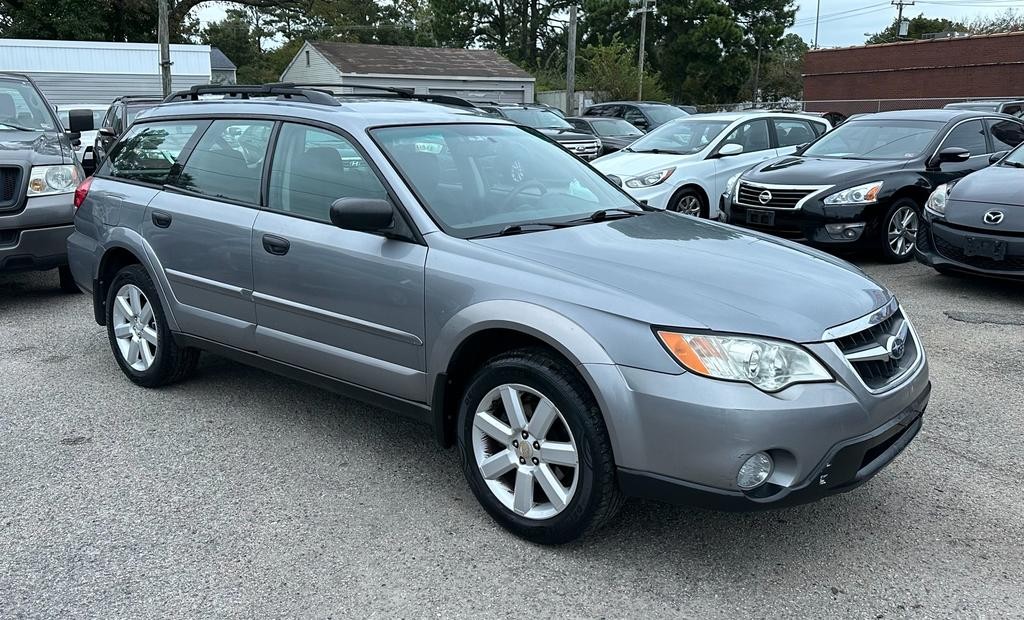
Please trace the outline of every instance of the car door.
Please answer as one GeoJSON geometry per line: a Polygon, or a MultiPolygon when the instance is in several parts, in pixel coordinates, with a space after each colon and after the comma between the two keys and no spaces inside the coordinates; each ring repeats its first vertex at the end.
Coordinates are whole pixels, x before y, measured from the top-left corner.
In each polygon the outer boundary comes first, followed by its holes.
{"type": "Polygon", "coordinates": [[[712,151],[708,158],[714,159],[714,173],[711,182],[712,196],[719,197],[724,190],[725,184],[730,177],[760,162],[777,157],[777,149],[773,147],[768,118],[759,118],[744,122],[729,130],[712,151]],[[743,151],[737,155],[722,156],[718,153],[725,144],[737,144],[743,147],[743,151]]]}
{"type": "Polygon", "coordinates": [[[424,269],[427,250],[425,246],[372,233],[344,230],[331,224],[330,205],[339,198],[388,198],[388,191],[353,139],[333,130],[296,123],[283,123],[276,141],[270,172],[267,206],[256,219],[252,241],[257,321],[256,339],[258,351],[268,357],[358,385],[409,400],[426,401],[424,338],[424,269]]]}
{"type": "Polygon", "coordinates": [[[261,202],[261,180],[273,122],[264,120],[221,120],[210,121],[200,137],[172,176],[166,189],[150,202],[143,224],[143,235],[158,259],[174,298],[174,317],[183,332],[241,349],[252,350],[256,321],[255,308],[252,300],[253,280],[251,245],[252,230],[261,202]]]}

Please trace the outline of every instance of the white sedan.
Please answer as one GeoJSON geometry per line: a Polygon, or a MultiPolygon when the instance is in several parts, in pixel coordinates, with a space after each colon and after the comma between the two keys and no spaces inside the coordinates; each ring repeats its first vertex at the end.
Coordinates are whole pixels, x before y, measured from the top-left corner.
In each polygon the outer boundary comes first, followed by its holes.
{"type": "Polygon", "coordinates": [[[810,142],[831,129],[829,122],[819,117],[791,113],[743,112],[694,115],[672,121],[657,128],[621,151],[596,159],[592,165],[607,176],[614,177],[631,196],[652,206],[716,220],[719,210],[719,198],[726,188],[729,179],[762,161],[793,153],[799,146],[810,142]]]}

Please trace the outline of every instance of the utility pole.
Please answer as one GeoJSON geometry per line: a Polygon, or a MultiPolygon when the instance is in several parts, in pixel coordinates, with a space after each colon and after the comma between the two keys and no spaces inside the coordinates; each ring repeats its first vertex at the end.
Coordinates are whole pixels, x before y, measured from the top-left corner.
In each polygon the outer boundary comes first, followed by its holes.
{"type": "Polygon", "coordinates": [[[815,21],[815,27],[813,49],[818,49],[819,19],[820,21],[820,8],[821,0],[817,0],[817,5],[815,21]]]}
{"type": "Polygon", "coordinates": [[[568,42],[566,80],[567,99],[566,104],[566,112],[568,116],[574,116],[576,113],[575,80],[576,54],[577,20],[577,8],[575,1],[570,6],[569,11],[568,42]]]}
{"type": "Polygon", "coordinates": [[[891,4],[898,7],[897,30],[897,40],[909,33],[903,31],[903,10],[904,6],[912,6],[915,4],[915,0],[892,0],[891,4]]]}
{"type": "Polygon", "coordinates": [[[158,38],[162,87],[163,96],[166,97],[170,95],[172,86],[171,81],[171,66],[169,45],[168,4],[168,0],[158,0],[158,38]]]}
{"type": "Polygon", "coordinates": [[[639,79],[638,94],[637,101],[643,100],[643,89],[644,69],[645,53],[647,13],[654,10],[656,0],[630,0],[630,4],[640,4],[641,22],[640,40],[639,45],[638,61],[639,79]]]}

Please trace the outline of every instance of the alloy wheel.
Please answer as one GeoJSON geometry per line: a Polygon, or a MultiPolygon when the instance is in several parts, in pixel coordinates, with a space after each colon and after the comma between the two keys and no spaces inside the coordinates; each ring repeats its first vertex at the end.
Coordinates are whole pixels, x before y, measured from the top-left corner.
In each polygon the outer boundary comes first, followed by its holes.
{"type": "Polygon", "coordinates": [[[120,288],[115,296],[112,312],[113,331],[118,349],[125,362],[134,370],[142,372],[148,370],[155,360],[158,343],[158,331],[153,306],[141,289],[133,284],[126,284],[120,288]]]}
{"type": "Polygon", "coordinates": [[[579,477],[579,458],[576,442],[563,416],[551,400],[533,388],[519,384],[503,384],[488,392],[477,407],[473,422],[472,437],[474,457],[480,473],[491,493],[508,509],[525,518],[536,520],[548,519],[562,512],[568,505],[575,494],[579,477]]]}
{"type": "Polygon", "coordinates": [[[680,199],[676,205],[676,210],[682,214],[689,215],[700,218],[702,207],[701,203],[697,196],[691,195],[685,195],[680,199]]]}
{"type": "Polygon", "coordinates": [[[895,210],[888,223],[888,242],[892,251],[896,256],[903,257],[912,252],[915,246],[919,223],[919,218],[916,211],[911,206],[903,206],[895,210]]]}

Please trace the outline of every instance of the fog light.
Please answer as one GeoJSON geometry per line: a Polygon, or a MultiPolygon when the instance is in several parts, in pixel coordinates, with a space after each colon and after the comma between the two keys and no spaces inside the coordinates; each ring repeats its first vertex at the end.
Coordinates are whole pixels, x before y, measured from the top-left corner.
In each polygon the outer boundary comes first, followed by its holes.
{"type": "Polygon", "coordinates": [[[850,241],[858,239],[864,231],[865,223],[843,223],[839,224],[825,224],[826,231],[831,238],[850,241]]]}
{"type": "Polygon", "coordinates": [[[740,468],[736,478],[737,486],[744,490],[751,490],[763,484],[768,478],[772,472],[773,468],[773,459],[766,453],[762,452],[758,452],[746,460],[740,468]]]}

